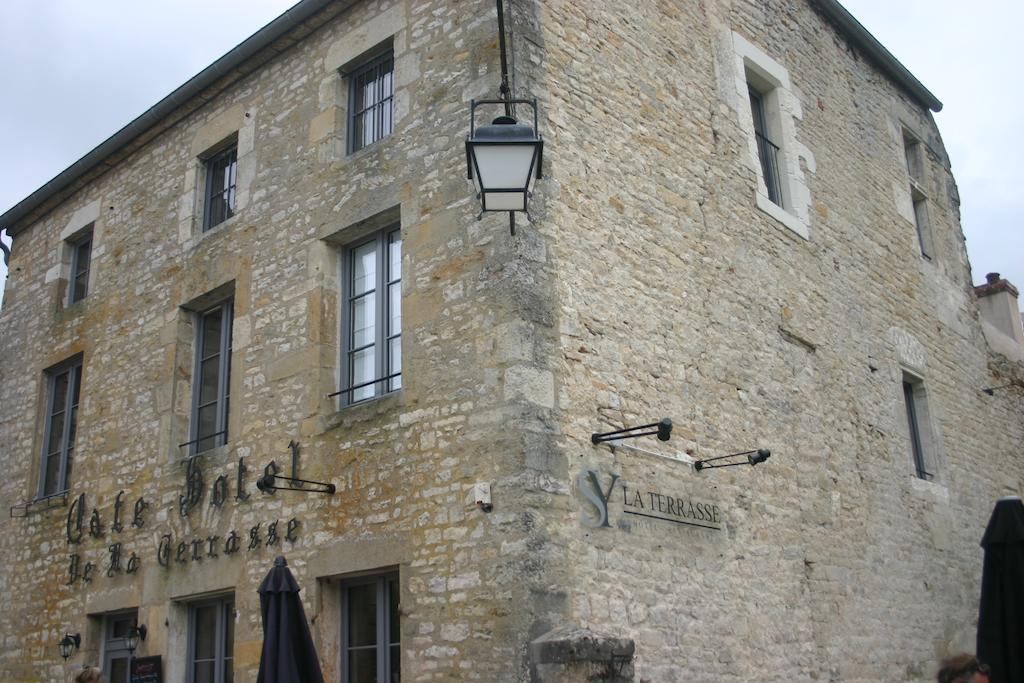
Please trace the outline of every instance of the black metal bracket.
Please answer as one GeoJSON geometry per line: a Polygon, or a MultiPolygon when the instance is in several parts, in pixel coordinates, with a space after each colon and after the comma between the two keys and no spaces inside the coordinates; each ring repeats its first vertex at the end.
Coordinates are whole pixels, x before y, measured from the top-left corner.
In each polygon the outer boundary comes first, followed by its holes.
{"type": "Polygon", "coordinates": [[[351,386],[347,388],[336,391],[327,395],[329,399],[342,394],[350,394],[359,389],[362,388],[379,383],[389,381],[395,378],[401,377],[402,373],[398,372],[351,386]]]}
{"type": "Polygon", "coordinates": [[[10,506],[9,511],[10,518],[20,518],[27,517],[30,512],[36,510],[44,510],[59,507],[67,507],[68,492],[66,491],[61,493],[39,498],[10,506]]]}
{"type": "Polygon", "coordinates": [[[998,386],[984,388],[980,390],[989,396],[993,396],[995,391],[1016,386],[1020,386],[1017,383],[1010,383],[998,386]]]}
{"type": "Polygon", "coordinates": [[[656,435],[659,440],[664,441],[670,440],[672,428],[672,423],[671,419],[666,417],[657,422],[647,424],[634,427],[629,427],[609,432],[601,433],[593,433],[591,436],[591,442],[596,445],[605,442],[651,435],[656,435]]]}
{"type": "Polygon", "coordinates": [[[705,469],[709,469],[745,465],[755,466],[766,461],[771,455],[770,450],[762,448],[762,449],[753,450],[711,458],[701,460],[697,460],[694,464],[694,469],[699,472],[705,469]],[[742,456],[743,460],[711,465],[706,463],[733,458],[741,458],[742,456]]]}
{"type": "Polygon", "coordinates": [[[262,492],[266,492],[278,490],[303,492],[308,493],[321,493],[327,495],[332,495],[337,491],[334,484],[301,479],[270,473],[266,473],[257,480],[257,488],[262,492]],[[284,486],[278,486],[278,482],[284,483],[284,486]]]}

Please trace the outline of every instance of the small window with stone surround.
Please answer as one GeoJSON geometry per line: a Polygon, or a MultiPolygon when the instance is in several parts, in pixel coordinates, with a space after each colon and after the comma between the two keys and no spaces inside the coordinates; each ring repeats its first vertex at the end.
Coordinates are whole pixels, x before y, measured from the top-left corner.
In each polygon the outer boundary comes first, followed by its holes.
{"type": "Polygon", "coordinates": [[[814,157],[797,139],[797,123],[802,117],[800,102],[793,90],[788,70],[736,32],[731,35],[735,58],[734,70],[736,90],[731,99],[738,113],[740,127],[748,134],[748,147],[743,157],[744,164],[756,174],[755,204],[758,208],[803,238],[809,238],[809,214],[810,196],[804,174],[803,160],[808,171],[814,172],[814,157]]]}
{"type": "Polygon", "coordinates": [[[401,677],[400,620],[399,602],[400,596],[398,576],[395,572],[383,575],[367,576],[344,580],[341,585],[341,626],[342,682],[349,683],[371,680],[397,682],[401,677]]]}
{"type": "Polygon", "coordinates": [[[348,139],[348,150],[350,154],[360,150],[388,136],[393,132],[394,120],[393,110],[394,94],[394,54],[389,45],[385,50],[378,48],[370,58],[363,58],[358,65],[346,72],[349,84],[348,139]]]}
{"type": "Polygon", "coordinates": [[[402,347],[401,343],[402,299],[402,238],[400,225],[390,226],[350,242],[343,247],[341,255],[342,312],[341,405],[360,402],[400,389],[402,385],[402,347]]]}
{"type": "Polygon", "coordinates": [[[902,390],[906,421],[906,427],[909,450],[916,477],[928,481],[932,481],[936,478],[934,450],[934,438],[931,428],[931,416],[927,394],[923,379],[904,370],[902,376],[902,390]]]}
{"type": "Polygon", "coordinates": [[[89,288],[89,275],[91,267],[93,236],[93,224],[89,224],[86,228],[72,238],[66,241],[66,247],[70,254],[70,269],[68,279],[68,286],[67,305],[71,305],[83,299],[87,296],[89,288]]]}
{"type": "Polygon", "coordinates": [[[44,498],[60,494],[67,491],[70,479],[76,439],[83,364],[82,356],[78,355],[50,368],[45,371],[46,388],[45,416],[43,433],[39,483],[37,497],[44,498]]]}
{"type": "Polygon", "coordinates": [[[205,156],[203,166],[205,171],[203,199],[203,232],[210,230],[233,216],[236,208],[238,148],[236,139],[232,139],[227,144],[220,146],[218,150],[205,156]]]}
{"type": "Polygon", "coordinates": [[[925,191],[925,167],[926,151],[922,142],[907,129],[903,129],[902,141],[910,192],[913,215],[921,255],[926,259],[931,260],[933,252],[931,227],[929,219],[928,197],[925,191]]]}

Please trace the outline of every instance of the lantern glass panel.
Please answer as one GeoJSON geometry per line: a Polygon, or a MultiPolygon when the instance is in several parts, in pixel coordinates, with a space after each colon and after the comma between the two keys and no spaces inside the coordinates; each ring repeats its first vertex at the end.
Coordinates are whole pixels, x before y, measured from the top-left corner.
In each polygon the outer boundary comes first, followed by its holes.
{"type": "Polygon", "coordinates": [[[499,145],[477,144],[474,148],[477,169],[480,175],[479,184],[486,189],[525,189],[529,183],[536,147],[532,144],[505,144],[499,145]]]}

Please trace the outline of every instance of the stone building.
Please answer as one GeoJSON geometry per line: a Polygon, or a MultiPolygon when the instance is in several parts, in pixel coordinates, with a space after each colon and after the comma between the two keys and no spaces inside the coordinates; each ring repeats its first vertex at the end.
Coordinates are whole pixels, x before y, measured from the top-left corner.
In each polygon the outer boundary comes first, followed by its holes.
{"type": "Polygon", "coordinates": [[[940,655],[973,647],[982,553],[977,545],[995,499],[1024,490],[1024,359],[1015,288],[997,276],[974,292],[949,162],[931,114],[942,104],[833,0],[624,3],[514,0],[509,19],[516,94],[538,97],[546,150],[529,223],[478,213],[463,153],[470,99],[496,96],[499,63],[495,5],[475,0],[304,0],[0,217],[14,241],[0,328],[0,425],[3,483],[0,679],[63,682],[87,662],[124,677],[131,625],[148,627],[131,656],[159,665],[166,682],[255,681],[262,638],[257,587],[276,555],[285,555],[299,583],[327,681],[379,680],[926,681],[940,655]],[[667,443],[648,435],[613,448],[590,435],[667,418],[675,425],[667,443]],[[697,470],[692,462],[762,448],[772,457],[758,466],[697,470]],[[286,489],[290,477],[334,486],[260,491],[262,477],[286,489]],[[64,634],[81,636],[66,663],[57,651],[64,634]]]}

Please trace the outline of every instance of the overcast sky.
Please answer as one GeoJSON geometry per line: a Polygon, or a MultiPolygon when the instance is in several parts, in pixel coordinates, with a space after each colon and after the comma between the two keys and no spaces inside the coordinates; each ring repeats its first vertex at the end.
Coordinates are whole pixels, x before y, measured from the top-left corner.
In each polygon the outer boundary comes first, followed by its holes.
{"type": "MultiPolygon", "coordinates": [[[[182,83],[292,5],[292,0],[178,0],[160,3],[135,0],[0,0],[0,212],[6,211],[182,83]]],[[[1017,0],[842,0],[847,8],[946,105],[937,117],[958,183],[962,204],[962,217],[975,283],[983,282],[985,272],[997,271],[1024,288],[1024,195],[1018,167],[1024,159],[1024,92],[1010,80],[1011,69],[1022,61],[1019,28],[1024,22],[1024,3],[1017,0]]],[[[0,297],[5,270],[0,260],[0,297]]]]}

